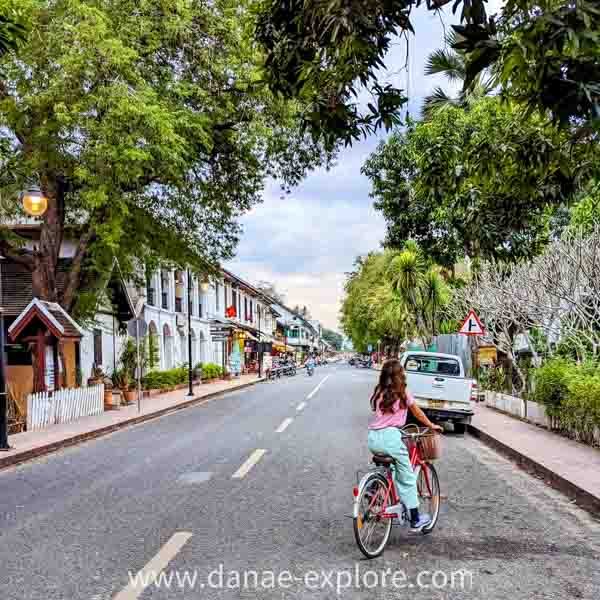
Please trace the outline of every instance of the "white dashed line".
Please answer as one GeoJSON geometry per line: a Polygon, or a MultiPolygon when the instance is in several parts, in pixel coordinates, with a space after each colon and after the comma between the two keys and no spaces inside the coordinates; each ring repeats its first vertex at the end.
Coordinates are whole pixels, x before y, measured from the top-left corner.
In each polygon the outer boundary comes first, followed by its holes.
{"type": "Polygon", "coordinates": [[[235,478],[244,478],[252,468],[252,467],[258,463],[266,452],[266,449],[256,449],[244,463],[240,467],[234,474],[232,477],[235,478]]]}
{"type": "Polygon", "coordinates": [[[276,430],[277,433],[283,433],[287,428],[293,421],[293,419],[291,418],[286,418],[276,430]]]}
{"type": "Polygon", "coordinates": [[[114,600],[137,600],[141,595],[146,587],[154,581],[153,577],[162,572],[165,568],[192,536],[191,532],[177,532],[166,542],[155,556],[135,575],[130,575],[130,583],[114,597],[114,600]]]}
{"type": "Polygon", "coordinates": [[[306,404],[306,402],[301,402],[297,407],[297,411],[301,411],[305,408],[306,404]]]}
{"type": "Polygon", "coordinates": [[[311,391],[307,398],[309,400],[317,393],[320,388],[329,377],[330,375],[325,376],[322,381],[317,385],[313,391],[311,391]]]}

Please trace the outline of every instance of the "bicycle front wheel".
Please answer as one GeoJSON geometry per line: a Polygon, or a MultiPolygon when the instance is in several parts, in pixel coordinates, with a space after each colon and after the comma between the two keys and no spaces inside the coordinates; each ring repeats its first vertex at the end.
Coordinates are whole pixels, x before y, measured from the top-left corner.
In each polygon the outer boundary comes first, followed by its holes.
{"type": "Polygon", "coordinates": [[[439,517],[441,498],[439,480],[437,472],[434,466],[430,463],[426,463],[421,466],[417,481],[417,489],[421,511],[426,512],[431,516],[431,524],[421,530],[424,533],[430,533],[434,528],[439,517]]]}
{"type": "Polygon", "coordinates": [[[382,554],[389,539],[392,525],[392,519],[383,516],[387,505],[386,499],[388,483],[385,477],[379,473],[373,473],[365,482],[356,501],[358,505],[358,512],[354,520],[354,532],[356,541],[362,553],[368,558],[374,558],[382,554]]]}

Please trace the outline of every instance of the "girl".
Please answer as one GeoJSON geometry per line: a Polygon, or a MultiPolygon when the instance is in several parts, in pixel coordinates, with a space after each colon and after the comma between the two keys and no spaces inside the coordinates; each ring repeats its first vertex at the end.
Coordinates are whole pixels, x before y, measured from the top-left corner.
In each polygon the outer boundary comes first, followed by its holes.
{"type": "MultiPolygon", "coordinates": [[[[414,399],[406,387],[406,378],[404,370],[399,360],[394,359],[384,362],[379,381],[371,397],[370,402],[375,415],[369,425],[368,444],[370,452],[390,455],[395,459],[394,478],[398,494],[410,512],[411,529],[418,532],[431,523],[431,517],[426,514],[419,514],[415,474],[410,463],[408,451],[399,428],[406,424],[407,413],[409,409],[415,418],[428,428],[441,432],[442,428],[432,423],[417,405],[414,399]]],[[[388,507],[387,512],[394,513],[401,509],[399,505],[388,507]]]]}

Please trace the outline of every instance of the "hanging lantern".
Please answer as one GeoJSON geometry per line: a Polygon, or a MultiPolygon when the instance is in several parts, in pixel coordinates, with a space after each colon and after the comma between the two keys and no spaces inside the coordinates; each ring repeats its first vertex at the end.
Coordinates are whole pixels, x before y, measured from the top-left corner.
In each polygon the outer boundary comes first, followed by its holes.
{"type": "Polygon", "coordinates": [[[22,202],[23,208],[28,215],[35,217],[40,217],[46,212],[48,205],[48,200],[39,187],[31,187],[28,191],[22,194],[22,202]]]}
{"type": "Polygon", "coordinates": [[[209,291],[209,287],[210,287],[209,281],[207,277],[204,277],[201,282],[200,284],[200,288],[203,293],[205,293],[209,291]]]}

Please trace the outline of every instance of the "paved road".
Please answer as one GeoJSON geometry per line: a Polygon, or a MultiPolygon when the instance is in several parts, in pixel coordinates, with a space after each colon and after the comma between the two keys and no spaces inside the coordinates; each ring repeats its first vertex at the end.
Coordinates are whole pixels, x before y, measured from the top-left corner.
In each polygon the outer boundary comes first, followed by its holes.
{"type": "Polygon", "coordinates": [[[443,493],[447,498],[437,530],[430,536],[411,536],[398,527],[383,558],[365,561],[354,543],[350,513],[356,471],[368,466],[365,426],[368,415],[367,399],[377,374],[344,366],[318,368],[313,379],[305,375],[265,384],[112,435],[0,474],[0,597],[8,599],[156,600],[182,598],[393,598],[560,599],[600,598],[600,524],[541,482],[515,469],[513,465],[470,437],[445,436],[446,454],[439,464],[443,493]],[[172,587],[149,585],[143,592],[127,590],[130,577],[146,567],[160,571],[167,563],[172,587]],[[194,590],[182,577],[197,577],[194,590]]]}

